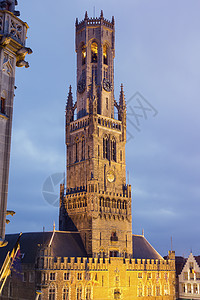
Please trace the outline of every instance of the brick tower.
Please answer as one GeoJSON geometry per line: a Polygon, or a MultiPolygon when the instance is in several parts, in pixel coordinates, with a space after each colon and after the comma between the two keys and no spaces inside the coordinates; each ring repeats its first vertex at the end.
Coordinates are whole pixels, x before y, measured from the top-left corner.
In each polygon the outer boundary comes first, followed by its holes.
{"type": "Polygon", "coordinates": [[[0,0],[0,98],[0,170],[0,246],[4,244],[5,228],[7,209],[7,200],[8,186],[9,170],[10,152],[11,138],[12,122],[15,76],[15,66],[21,67],[23,66],[28,67],[28,63],[24,60],[27,53],[32,53],[31,49],[25,47],[25,44],[28,25],[18,18],[19,14],[19,11],[15,11],[16,0],[0,0]]]}
{"type": "Polygon", "coordinates": [[[114,68],[115,46],[115,31],[114,16],[110,22],[104,18],[102,10],[99,18],[88,18],[87,11],[83,21],[76,20],[76,42],[77,64],[77,100],[74,104],[70,85],[66,108],[66,134],[67,156],[67,185],[66,189],[61,184],[60,219],[60,230],[79,230],[86,249],[89,256],[98,257],[121,256],[129,258],[132,254],[132,228],[131,205],[131,186],[126,184],[125,146],[126,142],[126,104],[122,85],[118,104],[114,98],[114,68]],[[114,119],[114,105],[118,111],[118,120],[114,119]],[[77,117],[75,121],[75,113],[77,113],[77,117]]]}

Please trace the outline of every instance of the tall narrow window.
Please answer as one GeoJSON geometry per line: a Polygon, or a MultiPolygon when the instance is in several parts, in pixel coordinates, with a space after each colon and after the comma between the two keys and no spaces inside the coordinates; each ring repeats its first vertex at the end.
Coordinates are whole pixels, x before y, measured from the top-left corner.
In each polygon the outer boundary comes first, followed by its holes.
{"type": "Polygon", "coordinates": [[[108,98],[106,98],[106,108],[108,111],[108,98]]]}
{"type": "Polygon", "coordinates": [[[109,141],[108,137],[104,137],[106,138],[103,138],[103,158],[105,158],[109,160],[109,141]]]}
{"type": "Polygon", "coordinates": [[[87,286],[86,289],[86,298],[84,299],[88,300],[91,300],[91,286],[87,286]]]}
{"type": "Polygon", "coordinates": [[[91,45],[91,62],[93,63],[97,63],[98,55],[98,47],[96,42],[93,42],[91,45]]]}
{"type": "Polygon", "coordinates": [[[75,148],[75,162],[79,161],[78,160],[78,141],[76,141],[75,148]]]}
{"type": "Polygon", "coordinates": [[[86,159],[85,158],[85,139],[83,136],[82,141],[82,160],[86,159]]]}
{"type": "Polygon", "coordinates": [[[62,300],[69,300],[69,287],[67,286],[63,288],[63,295],[62,300]]]}
{"type": "Polygon", "coordinates": [[[83,299],[82,298],[82,287],[80,284],[77,288],[77,295],[76,299],[79,300],[83,299]]]}
{"type": "Polygon", "coordinates": [[[4,114],[5,114],[5,98],[1,97],[0,110],[1,113],[4,114]]]}
{"type": "Polygon", "coordinates": [[[107,65],[108,63],[108,50],[106,45],[104,45],[103,48],[103,63],[107,65]]]}
{"type": "Polygon", "coordinates": [[[53,286],[50,286],[49,291],[49,300],[55,300],[56,299],[56,295],[55,286],[51,285],[53,286]]]}
{"type": "Polygon", "coordinates": [[[82,64],[83,66],[86,62],[86,50],[85,45],[83,45],[81,51],[82,49],[82,64]]]}
{"type": "Polygon", "coordinates": [[[116,142],[114,138],[111,140],[111,160],[116,161],[116,142]]]}

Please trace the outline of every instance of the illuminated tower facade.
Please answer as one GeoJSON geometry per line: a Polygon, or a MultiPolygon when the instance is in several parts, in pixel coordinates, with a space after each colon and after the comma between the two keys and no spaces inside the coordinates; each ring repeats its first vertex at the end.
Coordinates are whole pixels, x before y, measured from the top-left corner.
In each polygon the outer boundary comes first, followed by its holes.
{"type": "Polygon", "coordinates": [[[114,16],[110,22],[104,18],[102,10],[99,18],[88,18],[87,11],[83,21],[76,20],[76,42],[77,64],[77,101],[73,102],[72,90],[70,86],[66,107],[66,134],[67,156],[67,187],[61,186],[60,219],[60,230],[67,230],[72,229],[72,223],[80,233],[89,256],[117,256],[130,257],[132,253],[132,228],[131,205],[131,186],[126,184],[125,146],[126,142],[126,106],[123,88],[122,85],[118,103],[114,98],[114,68],[115,46],[115,31],[114,16]],[[118,119],[114,119],[114,106],[118,112],[118,119]],[[75,113],[77,113],[77,117],[75,121],[75,113]]]}
{"type": "Polygon", "coordinates": [[[15,11],[16,0],[8,0],[6,1],[0,1],[0,246],[4,244],[5,228],[7,209],[8,180],[9,176],[9,167],[10,155],[11,137],[12,123],[13,105],[15,82],[15,66],[21,67],[23,66],[28,67],[28,63],[24,60],[27,53],[32,53],[31,49],[25,47],[26,37],[28,25],[17,17],[20,15],[19,11],[15,11]]]}

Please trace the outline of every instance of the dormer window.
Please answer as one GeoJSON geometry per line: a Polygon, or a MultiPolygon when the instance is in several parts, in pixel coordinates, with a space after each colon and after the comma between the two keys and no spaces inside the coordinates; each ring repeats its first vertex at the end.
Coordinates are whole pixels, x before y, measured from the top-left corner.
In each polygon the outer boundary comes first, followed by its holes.
{"type": "Polygon", "coordinates": [[[84,44],[82,47],[82,64],[83,66],[86,62],[86,48],[84,44]]]}
{"type": "Polygon", "coordinates": [[[103,63],[107,65],[108,65],[108,49],[106,45],[104,45],[103,48],[103,63]]]}
{"type": "Polygon", "coordinates": [[[98,55],[98,46],[96,42],[93,42],[91,45],[91,62],[93,63],[97,63],[98,55]]]}

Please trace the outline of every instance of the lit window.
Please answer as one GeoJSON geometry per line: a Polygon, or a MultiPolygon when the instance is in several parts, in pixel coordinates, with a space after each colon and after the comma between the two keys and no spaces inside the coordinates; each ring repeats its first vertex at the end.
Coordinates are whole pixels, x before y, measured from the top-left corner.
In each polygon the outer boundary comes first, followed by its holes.
{"type": "Polygon", "coordinates": [[[139,284],[138,287],[137,291],[138,289],[138,297],[142,297],[143,295],[143,288],[141,284],[139,284]]]}
{"type": "Polygon", "coordinates": [[[49,298],[47,299],[51,300],[55,300],[56,298],[56,291],[54,286],[50,286],[49,291],[49,298]]]}
{"type": "Polygon", "coordinates": [[[108,63],[108,50],[106,45],[104,45],[103,48],[103,63],[107,65],[108,63]]]}
{"type": "Polygon", "coordinates": [[[64,280],[69,280],[70,278],[70,273],[68,272],[66,273],[64,273],[64,280]]]}
{"type": "Polygon", "coordinates": [[[86,300],[91,300],[91,288],[92,287],[88,286],[86,288],[86,294],[85,292],[86,296],[86,300]]]}
{"type": "Polygon", "coordinates": [[[97,62],[98,52],[98,47],[96,42],[93,42],[91,45],[91,61],[92,63],[96,63],[97,62]]]}
{"type": "Polygon", "coordinates": [[[82,49],[82,64],[83,66],[86,62],[86,50],[85,45],[83,45],[81,51],[82,49]]]}
{"type": "Polygon", "coordinates": [[[82,298],[82,287],[80,284],[77,288],[77,295],[76,299],[79,300],[83,299],[82,298]]]}
{"type": "Polygon", "coordinates": [[[54,281],[55,279],[55,273],[50,273],[50,281],[54,281]]]}
{"type": "Polygon", "coordinates": [[[147,296],[152,296],[152,288],[149,284],[147,287],[147,296]]]}
{"type": "Polygon", "coordinates": [[[160,296],[160,286],[156,286],[156,296],[160,296]]]}
{"type": "Polygon", "coordinates": [[[77,280],[82,280],[82,273],[79,273],[78,271],[77,276],[77,280]]]}
{"type": "Polygon", "coordinates": [[[63,288],[63,293],[62,300],[69,300],[69,287],[67,286],[63,288]]]}

